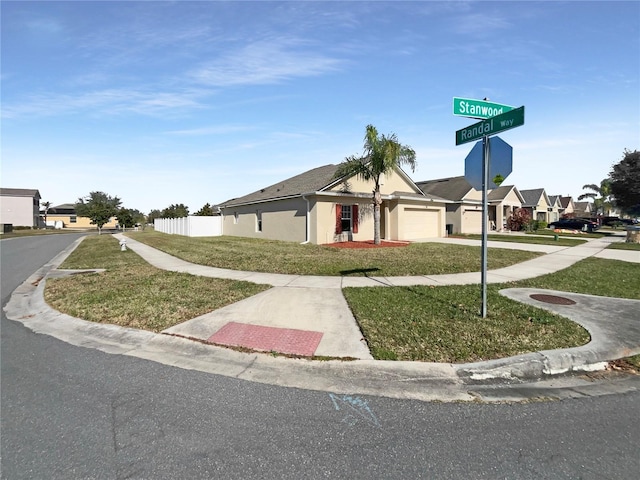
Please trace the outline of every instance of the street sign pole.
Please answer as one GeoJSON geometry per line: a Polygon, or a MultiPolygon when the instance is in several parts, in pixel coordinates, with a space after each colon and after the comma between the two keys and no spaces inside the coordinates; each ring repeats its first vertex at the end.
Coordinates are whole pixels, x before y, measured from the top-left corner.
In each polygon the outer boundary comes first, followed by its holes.
{"type": "Polygon", "coordinates": [[[486,318],[487,312],[487,258],[488,250],[487,246],[488,238],[488,189],[490,162],[490,145],[489,136],[483,136],[483,140],[482,185],[482,226],[481,281],[481,296],[482,300],[481,307],[481,314],[482,318],[486,318]]]}

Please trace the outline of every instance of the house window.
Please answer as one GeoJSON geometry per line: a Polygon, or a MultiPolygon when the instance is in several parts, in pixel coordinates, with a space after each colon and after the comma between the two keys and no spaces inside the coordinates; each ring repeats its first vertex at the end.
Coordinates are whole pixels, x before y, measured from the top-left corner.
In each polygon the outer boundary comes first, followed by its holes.
{"type": "Polygon", "coordinates": [[[336,234],[339,234],[343,232],[349,232],[358,233],[358,205],[344,205],[336,204],[336,234]]]}
{"type": "Polygon", "coordinates": [[[70,218],[69,222],[72,223],[76,223],[77,221],[77,217],[75,216],[70,216],[70,218]]]}
{"type": "Polygon", "coordinates": [[[343,205],[341,215],[341,228],[342,232],[347,232],[351,231],[352,219],[352,205],[343,205]]]}
{"type": "Polygon", "coordinates": [[[239,222],[239,216],[237,212],[234,212],[234,224],[238,224],[239,222]]]}
{"type": "Polygon", "coordinates": [[[262,213],[259,209],[256,213],[256,228],[258,232],[262,232],[262,213]]]}

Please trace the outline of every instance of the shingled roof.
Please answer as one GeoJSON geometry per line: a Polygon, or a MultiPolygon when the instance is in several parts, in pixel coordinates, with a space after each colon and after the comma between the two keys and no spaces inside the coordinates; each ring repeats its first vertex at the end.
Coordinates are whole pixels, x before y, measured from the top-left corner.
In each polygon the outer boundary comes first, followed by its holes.
{"type": "Polygon", "coordinates": [[[522,196],[518,190],[512,185],[503,185],[491,190],[488,194],[488,201],[492,202],[504,200],[510,192],[514,189],[516,193],[520,200],[524,200],[522,196]]]}
{"type": "Polygon", "coordinates": [[[459,176],[419,182],[415,183],[426,195],[431,195],[453,201],[462,201],[463,199],[473,188],[467,181],[464,176],[459,176]]]}
{"type": "Polygon", "coordinates": [[[524,190],[520,190],[520,193],[525,201],[522,205],[528,207],[533,206],[537,206],[542,195],[545,193],[543,187],[538,189],[524,190]]]}
{"type": "Polygon", "coordinates": [[[40,192],[36,189],[30,189],[8,188],[0,188],[0,195],[5,196],[17,196],[36,197],[40,198],[40,192]]]}
{"type": "Polygon", "coordinates": [[[332,184],[338,181],[334,178],[338,165],[329,164],[324,166],[313,169],[241,197],[228,200],[217,207],[225,207],[244,204],[297,196],[307,193],[319,191],[332,184]]]}

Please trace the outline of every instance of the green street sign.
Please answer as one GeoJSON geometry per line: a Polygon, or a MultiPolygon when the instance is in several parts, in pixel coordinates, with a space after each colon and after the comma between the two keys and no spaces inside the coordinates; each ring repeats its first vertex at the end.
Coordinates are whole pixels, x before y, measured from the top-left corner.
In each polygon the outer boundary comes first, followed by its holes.
{"type": "Polygon", "coordinates": [[[477,140],[484,136],[488,136],[523,125],[524,123],[524,106],[487,119],[460,130],[456,131],[456,145],[459,145],[477,140]]]}
{"type": "Polygon", "coordinates": [[[453,113],[454,115],[480,119],[485,119],[505,113],[514,109],[515,107],[479,100],[453,97],[453,113]]]}

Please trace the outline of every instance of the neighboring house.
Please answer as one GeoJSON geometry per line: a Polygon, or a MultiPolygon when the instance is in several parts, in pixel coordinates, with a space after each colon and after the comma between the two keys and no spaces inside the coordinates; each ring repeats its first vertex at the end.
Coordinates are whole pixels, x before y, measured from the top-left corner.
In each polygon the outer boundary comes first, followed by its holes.
{"type": "MultiPolygon", "coordinates": [[[[549,219],[554,213],[552,204],[543,187],[538,189],[526,190],[519,190],[524,200],[522,207],[528,211],[532,219],[549,223],[549,219]]],[[[557,216],[557,208],[555,212],[557,216]]]]}
{"type": "Polygon", "coordinates": [[[507,220],[517,208],[523,207],[524,199],[521,194],[515,186],[502,185],[488,192],[489,213],[489,219],[491,227],[497,230],[505,230],[506,226],[507,220]]]}
{"type": "Polygon", "coordinates": [[[27,227],[36,228],[40,226],[39,212],[39,208],[41,197],[37,189],[0,188],[0,224],[11,224],[15,227],[27,227]]]}
{"type": "MultiPolygon", "coordinates": [[[[96,225],[91,224],[91,220],[87,217],[76,216],[75,204],[61,204],[61,205],[50,207],[47,213],[47,225],[62,225],[62,228],[75,228],[82,229],[97,228],[96,225]]],[[[112,217],[102,228],[116,228],[118,223],[116,218],[112,217]]]]}
{"type": "Polygon", "coordinates": [[[548,197],[550,202],[551,208],[549,212],[549,222],[554,222],[560,219],[562,210],[564,210],[561,203],[559,195],[549,195],[548,197]]]}
{"type": "Polygon", "coordinates": [[[459,234],[476,234],[482,232],[482,192],[475,189],[468,183],[464,176],[460,176],[417,182],[416,184],[425,194],[447,199],[450,203],[446,204],[446,221],[448,233],[459,234]]]}
{"type": "Polygon", "coordinates": [[[578,218],[591,218],[593,214],[592,203],[590,202],[583,201],[579,202],[574,202],[574,216],[578,218]]]}
{"type": "MultiPolygon", "coordinates": [[[[366,182],[356,177],[334,178],[338,165],[326,165],[308,171],[242,197],[229,200],[217,206],[223,217],[223,235],[291,241],[316,244],[325,244],[350,240],[361,241],[372,240],[374,227],[372,198],[373,182],[366,182]]],[[[382,240],[415,240],[425,238],[445,236],[445,200],[424,194],[401,168],[395,168],[391,174],[380,178],[382,200],[380,225],[382,240]]]]}
{"type": "Polygon", "coordinates": [[[569,217],[569,218],[574,216],[575,206],[573,200],[571,196],[560,196],[560,202],[561,206],[559,212],[561,218],[569,217]]]}

